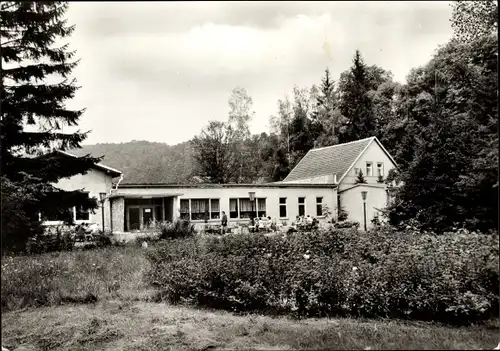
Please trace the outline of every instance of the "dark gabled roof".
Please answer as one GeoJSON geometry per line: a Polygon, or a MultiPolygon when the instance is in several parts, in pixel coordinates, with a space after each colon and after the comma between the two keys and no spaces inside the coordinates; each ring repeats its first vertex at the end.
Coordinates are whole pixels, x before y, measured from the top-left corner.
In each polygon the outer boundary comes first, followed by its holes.
{"type": "MultiPolygon", "coordinates": [[[[122,175],[122,172],[118,170],[108,166],[98,163],[99,164],[94,164],[94,168],[98,169],[105,172],[106,174],[110,174],[113,178],[118,177],[122,175]]],[[[79,156],[60,150],[56,150],[54,151],[58,153],[69,157],[71,157],[75,158],[79,156]]]]}
{"type": "Polygon", "coordinates": [[[286,182],[294,181],[328,175],[336,174],[339,182],[350,169],[361,154],[370,143],[377,138],[373,137],[364,139],[322,148],[312,149],[307,153],[284,180],[286,182]]]}

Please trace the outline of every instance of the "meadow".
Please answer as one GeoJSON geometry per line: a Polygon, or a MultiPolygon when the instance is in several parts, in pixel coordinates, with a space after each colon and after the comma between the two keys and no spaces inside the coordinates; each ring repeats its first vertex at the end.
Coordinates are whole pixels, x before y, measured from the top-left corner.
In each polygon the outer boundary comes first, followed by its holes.
{"type": "MultiPolygon", "coordinates": [[[[217,250],[222,258],[222,251],[232,247],[233,254],[226,253],[227,257],[241,255],[257,240],[263,245],[266,239],[234,236],[234,238],[188,239],[151,242],[146,250],[137,245],[108,247],[82,251],[65,251],[26,256],[4,257],[2,261],[1,291],[2,311],[2,345],[12,350],[22,345],[28,348],[46,350],[141,350],[274,349],[278,350],[297,349],[492,349],[498,344],[498,319],[493,318],[460,326],[454,326],[434,321],[421,321],[373,316],[369,319],[362,316],[311,316],[289,313],[270,313],[266,311],[238,309],[226,311],[220,305],[217,309],[183,297],[175,303],[166,295],[173,288],[152,283],[152,277],[170,279],[173,271],[165,275],[158,274],[169,267],[158,265],[160,257],[172,255],[170,261],[161,259],[165,264],[174,261],[181,265],[191,261],[193,273],[214,273],[210,267],[200,267],[195,264],[207,263],[205,255],[200,255],[198,262],[192,258],[198,244],[208,250],[217,250]]],[[[189,275],[178,281],[179,289],[187,286],[184,282],[195,279],[196,275],[189,275]]],[[[221,274],[235,274],[235,269],[222,269],[221,274]]],[[[319,254],[309,248],[299,248],[314,256],[319,254]]],[[[199,282],[191,281],[191,286],[200,287],[199,282]]],[[[485,268],[477,267],[478,272],[483,272],[485,268]]],[[[315,245],[321,247],[319,238],[315,245]]],[[[469,250],[474,250],[474,245],[469,245],[469,250]]],[[[485,241],[481,247],[491,244],[485,241]]],[[[180,269],[176,274],[184,274],[180,269]]]]}

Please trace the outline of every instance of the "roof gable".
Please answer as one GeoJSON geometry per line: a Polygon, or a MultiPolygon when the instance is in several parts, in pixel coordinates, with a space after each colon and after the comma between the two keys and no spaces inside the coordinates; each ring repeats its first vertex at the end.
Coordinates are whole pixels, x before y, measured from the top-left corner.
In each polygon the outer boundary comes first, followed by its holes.
{"type": "MultiPolygon", "coordinates": [[[[114,178],[122,175],[122,172],[118,170],[100,163],[94,164],[94,168],[112,176],[114,178]]],[[[67,152],[60,150],[54,150],[58,153],[65,156],[72,157],[76,158],[77,156],[67,152]]]]}
{"type": "Polygon", "coordinates": [[[374,137],[363,139],[351,142],[322,148],[312,149],[306,154],[285,179],[284,181],[288,182],[316,177],[324,175],[336,174],[337,178],[341,180],[372,141],[377,139],[374,137]]]}

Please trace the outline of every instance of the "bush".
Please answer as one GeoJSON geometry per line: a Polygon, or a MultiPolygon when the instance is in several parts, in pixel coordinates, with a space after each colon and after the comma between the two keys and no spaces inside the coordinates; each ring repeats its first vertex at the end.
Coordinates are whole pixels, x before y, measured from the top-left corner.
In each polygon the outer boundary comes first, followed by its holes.
{"type": "Polygon", "coordinates": [[[75,240],[74,239],[74,232],[72,228],[67,226],[58,226],[54,228],[54,232],[49,233],[45,233],[37,235],[29,239],[26,245],[26,252],[30,254],[37,254],[49,252],[60,251],[71,251],[74,247],[75,240]]]}
{"type": "Polygon", "coordinates": [[[148,282],[159,289],[161,297],[171,302],[186,302],[235,311],[250,311],[294,314],[299,317],[348,315],[372,317],[378,316],[454,322],[483,320],[498,315],[498,235],[455,232],[442,235],[411,231],[399,231],[388,227],[361,233],[354,228],[349,229],[299,233],[268,237],[260,234],[240,234],[223,237],[197,237],[186,240],[174,240],[147,253],[152,268],[147,276],[148,282]]]}
{"type": "Polygon", "coordinates": [[[194,236],[196,232],[194,225],[189,222],[191,221],[177,219],[173,223],[167,222],[158,222],[155,229],[159,231],[159,239],[169,239],[186,238],[194,236]]]}
{"type": "Polygon", "coordinates": [[[334,223],[334,228],[340,229],[343,228],[359,228],[359,222],[349,221],[341,221],[334,223]]]}
{"type": "Polygon", "coordinates": [[[95,233],[85,233],[81,226],[74,226],[60,225],[47,228],[44,233],[36,236],[29,239],[26,245],[26,252],[29,254],[37,254],[62,251],[70,251],[78,247],[86,249],[90,248],[105,247],[112,245],[111,233],[100,230],[95,233]]]}

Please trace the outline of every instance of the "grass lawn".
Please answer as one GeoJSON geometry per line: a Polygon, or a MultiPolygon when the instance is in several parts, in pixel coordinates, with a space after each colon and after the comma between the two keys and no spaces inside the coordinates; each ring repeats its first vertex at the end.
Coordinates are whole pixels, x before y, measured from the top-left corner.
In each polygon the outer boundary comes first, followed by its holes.
{"type": "Polygon", "coordinates": [[[114,301],[110,300],[91,305],[69,305],[65,306],[32,308],[28,310],[11,312],[2,315],[2,344],[11,350],[21,344],[31,345],[36,349],[57,350],[168,350],[244,349],[267,350],[313,349],[363,350],[368,348],[375,349],[493,349],[499,341],[498,328],[476,327],[451,328],[424,323],[404,323],[397,321],[363,321],[352,319],[310,319],[297,321],[286,318],[274,318],[262,316],[237,316],[224,312],[217,312],[184,307],[177,307],[159,303],[114,301]]]}
{"type": "Polygon", "coordinates": [[[239,316],[224,312],[149,302],[151,292],[143,283],[141,277],[147,266],[143,250],[136,247],[124,247],[78,252],[68,252],[2,260],[2,345],[12,351],[21,345],[38,350],[169,350],[248,349],[267,350],[316,349],[493,349],[499,342],[498,325],[454,328],[431,323],[384,320],[334,319],[315,319],[297,320],[254,315],[239,316]],[[83,301],[90,293],[98,301],[84,304],[74,302],[83,301]]]}

